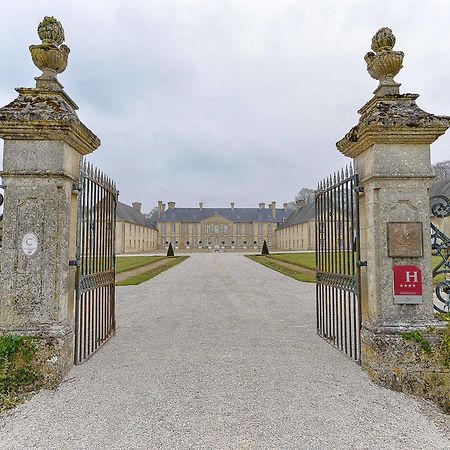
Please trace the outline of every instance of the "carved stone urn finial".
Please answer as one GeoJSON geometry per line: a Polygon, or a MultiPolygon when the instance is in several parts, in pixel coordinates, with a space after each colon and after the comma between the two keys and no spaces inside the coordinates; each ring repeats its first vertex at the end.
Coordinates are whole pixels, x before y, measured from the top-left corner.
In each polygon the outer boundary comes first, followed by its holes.
{"type": "Polygon", "coordinates": [[[400,84],[395,82],[394,78],[399,72],[402,67],[404,53],[400,51],[392,51],[396,40],[391,29],[385,27],[378,30],[373,38],[371,47],[374,52],[368,52],[364,58],[367,64],[367,69],[369,73],[374,79],[379,80],[379,85],[374,92],[375,96],[394,95],[399,94],[399,90],[400,84]]]}
{"type": "Polygon", "coordinates": [[[46,16],[38,27],[38,35],[42,42],[40,45],[32,45],[29,47],[34,64],[43,72],[41,76],[36,78],[36,86],[39,89],[54,90],[61,90],[62,86],[57,79],[57,74],[62,73],[66,68],[70,49],[65,45],[61,45],[64,41],[64,30],[60,22],[53,17],[46,16]]]}

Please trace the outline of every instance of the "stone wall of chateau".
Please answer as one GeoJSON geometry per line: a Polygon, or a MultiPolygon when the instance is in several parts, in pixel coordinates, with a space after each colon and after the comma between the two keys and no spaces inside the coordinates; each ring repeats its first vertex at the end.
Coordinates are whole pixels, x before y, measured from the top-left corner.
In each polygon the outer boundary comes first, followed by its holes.
{"type": "Polygon", "coordinates": [[[283,250],[292,250],[311,251],[315,250],[315,220],[310,221],[281,228],[276,229],[276,240],[278,249],[283,250]]]}
{"type": "Polygon", "coordinates": [[[222,218],[214,216],[200,223],[190,223],[172,222],[158,223],[158,248],[165,248],[169,243],[179,248],[192,248],[203,249],[219,247],[241,249],[245,248],[262,247],[264,240],[266,241],[269,247],[276,247],[275,236],[276,223],[254,223],[250,222],[238,223],[233,223],[222,218]]]}
{"type": "Polygon", "coordinates": [[[152,227],[147,227],[123,221],[117,221],[116,226],[116,237],[115,248],[116,254],[128,254],[152,252],[157,249],[158,239],[158,231],[152,227]]]}

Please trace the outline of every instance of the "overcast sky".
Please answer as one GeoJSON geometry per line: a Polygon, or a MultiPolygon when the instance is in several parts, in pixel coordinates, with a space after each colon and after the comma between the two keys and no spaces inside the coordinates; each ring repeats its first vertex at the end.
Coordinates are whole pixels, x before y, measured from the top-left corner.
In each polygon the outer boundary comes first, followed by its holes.
{"type": "MultiPolygon", "coordinates": [[[[396,49],[405,52],[404,67],[395,79],[402,84],[401,91],[421,94],[417,104],[428,112],[450,115],[450,5],[449,1],[279,0],[125,0],[21,0],[17,2],[2,0],[0,20],[0,105],[8,104],[16,95],[14,88],[19,86],[32,87],[40,72],[32,63],[27,46],[40,43],[35,29],[45,15],[54,15],[64,26],[67,44],[71,49],[68,68],[59,78],[68,93],[80,107],[79,118],[102,139],[102,147],[88,158],[117,181],[122,202],[141,201],[146,212],[159,200],[177,202],[177,206],[194,206],[201,200],[208,206],[227,206],[233,200],[237,206],[257,206],[258,202],[290,201],[301,187],[315,187],[318,180],[348,161],[335,149],[335,144],[358,120],[357,110],[370,98],[378,83],[368,75],[363,57],[370,48],[372,35],[382,26],[391,27],[397,38],[396,49]]],[[[443,136],[432,148],[432,162],[450,159],[450,136],[443,136]]]]}

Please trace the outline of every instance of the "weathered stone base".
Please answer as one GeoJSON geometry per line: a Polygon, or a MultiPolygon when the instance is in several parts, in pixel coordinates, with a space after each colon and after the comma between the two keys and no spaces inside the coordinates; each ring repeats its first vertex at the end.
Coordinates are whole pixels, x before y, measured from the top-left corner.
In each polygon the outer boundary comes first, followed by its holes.
{"type": "MultiPolygon", "coordinates": [[[[390,328],[373,330],[363,329],[361,337],[362,341],[362,365],[368,372],[373,381],[391,389],[419,396],[432,400],[440,406],[445,412],[450,413],[450,370],[445,368],[433,352],[427,353],[418,342],[411,340],[405,340],[401,333],[420,331],[425,339],[432,345],[439,345],[439,335],[430,332],[428,327],[420,327],[390,328]]],[[[432,323],[433,327],[439,327],[439,324],[432,323]]]]}
{"type": "Polygon", "coordinates": [[[49,388],[56,387],[73,366],[74,354],[74,335],[73,331],[69,326],[58,326],[48,329],[6,329],[0,330],[0,335],[7,335],[26,336],[32,338],[37,348],[37,353],[35,358],[36,364],[43,377],[42,383],[44,387],[49,388]]]}

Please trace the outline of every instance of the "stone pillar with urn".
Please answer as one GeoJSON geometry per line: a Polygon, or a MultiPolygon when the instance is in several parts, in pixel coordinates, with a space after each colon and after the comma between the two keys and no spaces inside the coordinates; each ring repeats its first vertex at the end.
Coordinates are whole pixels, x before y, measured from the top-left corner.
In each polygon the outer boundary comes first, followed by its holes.
{"type": "Polygon", "coordinates": [[[4,139],[3,168],[2,176],[5,189],[3,232],[3,246],[1,250],[0,283],[0,333],[36,337],[45,371],[49,379],[58,380],[68,371],[73,363],[74,301],[74,269],[68,262],[75,259],[76,247],[77,193],[74,189],[78,183],[80,158],[96,149],[100,144],[99,140],[79,119],[76,113],[77,105],[65,92],[56,77],[67,67],[69,48],[64,45],[64,31],[60,23],[52,17],[45,17],[38,27],[38,34],[43,43],[29,47],[34,64],[42,71],[42,75],[36,78],[36,88],[18,88],[18,97],[0,110],[0,137],[4,139]]]}
{"type": "Polygon", "coordinates": [[[355,160],[363,191],[360,195],[361,257],[368,264],[361,271],[362,343],[362,364],[374,380],[400,390],[420,393],[427,378],[427,371],[439,370],[423,363],[421,358],[403,338],[402,333],[418,331],[426,336],[428,328],[438,326],[433,311],[429,191],[433,176],[430,159],[430,145],[450,127],[450,118],[427,113],[416,105],[417,94],[399,94],[399,84],[393,80],[402,67],[404,53],[393,49],[396,39],[389,28],[381,28],[372,39],[372,50],[365,57],[369,74],[380,82],[372,97],[359,111],[360,120],[337,144],[338,151],[355,160]],[[404,276],[405,280],[394,280],[395,276],[404,276]],[[398,284],[400,292],[394,291],[394,283],[398,284]]]}

